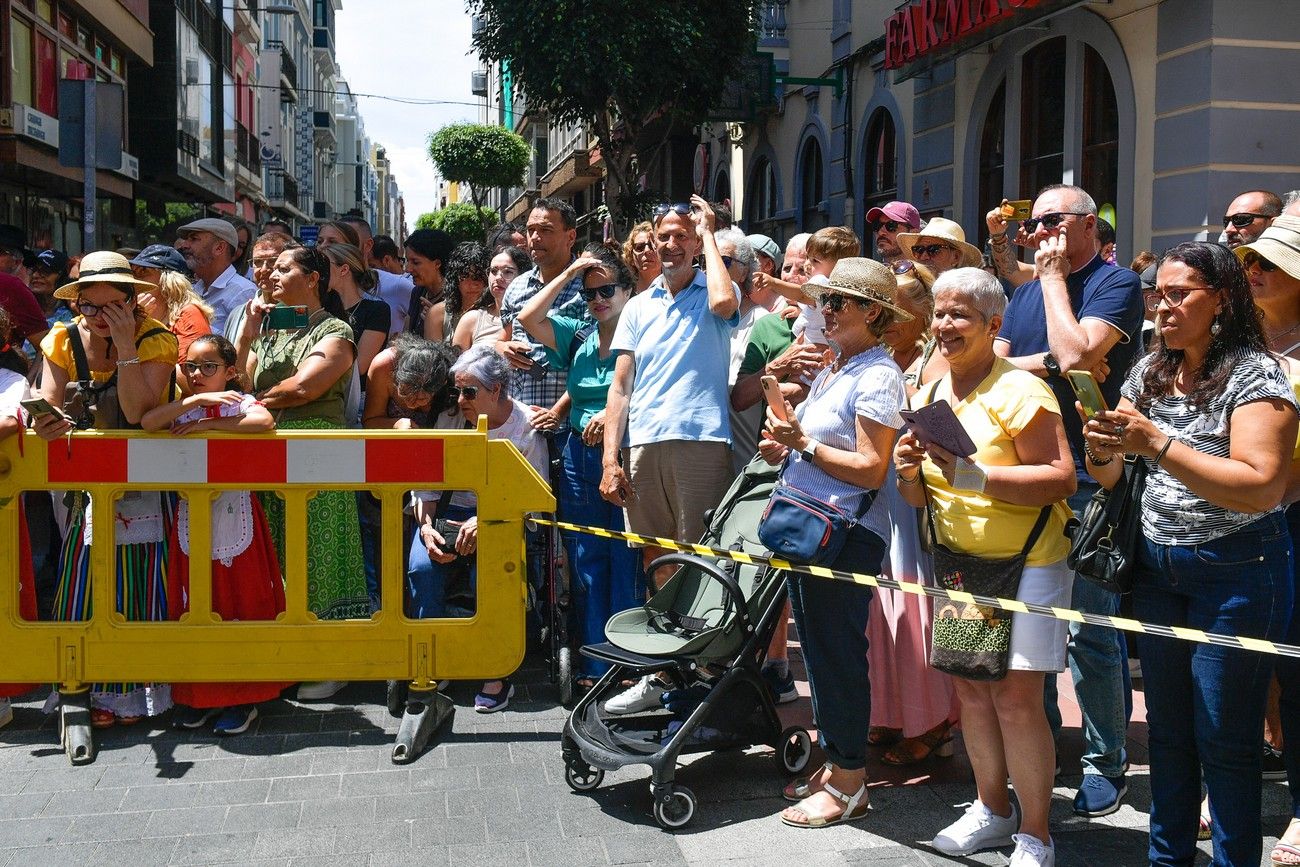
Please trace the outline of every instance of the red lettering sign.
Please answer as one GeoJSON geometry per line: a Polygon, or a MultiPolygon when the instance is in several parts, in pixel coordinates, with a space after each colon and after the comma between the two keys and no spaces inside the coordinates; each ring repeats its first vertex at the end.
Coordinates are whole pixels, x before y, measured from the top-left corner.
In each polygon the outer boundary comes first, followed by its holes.
{"type": "Polygon", "coordinates": [[[1017,14],[1044,5],[1044,0],[913,0],[912,4],[897,11],[885,21],[885,69],[898,69],[929,53],[949,47],[1017,14]]]}

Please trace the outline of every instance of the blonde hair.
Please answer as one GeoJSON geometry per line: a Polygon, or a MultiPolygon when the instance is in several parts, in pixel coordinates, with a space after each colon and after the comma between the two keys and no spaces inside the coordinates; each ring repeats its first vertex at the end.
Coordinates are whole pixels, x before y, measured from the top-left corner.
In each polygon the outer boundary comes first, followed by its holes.
{"type": "Polygon", "coordinates": [[[189,280],[182,274],[172,271],[162,271],[158,279],[158,296],[167,308],[167,325],[175,324],[185,306],[196,305],[207,320],[212,321],[213,309],[198,296],[189,280]]]}
{"type": "Polygon", "coordinates": [[[322,251],[332,264],[348,268],[359,291],[364,294],[373,290],[376,285],[375,275],[366,266],[360,249],[352,244],[329,244],[322,251]]]}
{"type": "Polygon", "coordinates": [[[924,315],[920,317],[925,324],[917,345],[923,345],[929,340],[935,302],[932,290],[935,279],[933,272],[926,266],[912,261],[912,268],[904,273],[895,273],[899,295],[906,298],[923,311],[924,315]]]}
{"type": "Polygon", "coordinates": [[[811,258],[825,259],[837,261],[844,258],[860,256],[862,245],[852,230],[842,226],[831,226],[819,230],[810,237],[806,246],[806,254],[811,258]]]}
{"type": "Polygon", "coordinates": [[[622,259],[635,273],[636,265],[633,248],[634,240],[638,234],[647,234],[653,242],[653,225],[648,221],[644,221],[635,225],[628,235],[622,246],[622,259]]]}

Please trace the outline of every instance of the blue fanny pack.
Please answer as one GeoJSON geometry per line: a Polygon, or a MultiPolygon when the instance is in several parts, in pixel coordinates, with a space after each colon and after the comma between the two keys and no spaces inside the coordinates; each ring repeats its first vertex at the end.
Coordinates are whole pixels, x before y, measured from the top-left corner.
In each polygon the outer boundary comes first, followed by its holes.
{"type": "MultiPolygon", "coordinates": [[[[760,542],[776,555],[795,562],[811,565],[823,565],[834,562],[844,547],[850,531],[857,523],[857,519],[838,507],[789,486],[778,486],[772,494],[758,526],[758,534],[760,542]]],[[[869,508],[875,492],[869,492],[862,511],[869,508]]]]}

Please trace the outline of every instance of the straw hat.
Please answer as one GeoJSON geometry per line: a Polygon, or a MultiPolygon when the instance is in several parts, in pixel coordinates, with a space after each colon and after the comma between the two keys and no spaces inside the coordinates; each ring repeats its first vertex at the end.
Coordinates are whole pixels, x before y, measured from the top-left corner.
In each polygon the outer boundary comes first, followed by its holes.
{"type": "Polygon", "coordinates": [[[1234,251],[1239,258],[1244,258],[1248,252],[1252,252],[1276,265],[1294,279],[1300,280],[1300,217],[1285,215],[1275,217],[1271,226],[1264,231],[1256,241],[1237,247],[1234,251]]]}
{"type": "Polygon", "coordinates": [[[966,242],[964,232],[960,225],[953,221],[938,216],[929,220],[924,228],[915,233],[898,233],[897,241],[905,256],[913,260],[912,246],[922,239],[940,240],[958,248],[962,254],[961,267],[977,267],[982,259],[982,253],[976,246],[966,242]]]}
{"type": "Polygon", "coordinates": [[[54,297],[65,300],[77,300],[79,293],[78,287],[84,284],[101,283],[120,284],[120,288],[128,294],[133,294],[136,287],[151,289],[157,289],[156,285],[135,279],[128,260],[117,252],[101,251],[87,254],[81,260],[78,280],[64,285],[54,291],[54,297]]]}
{"type": "Polygon", "coordinates": [[[908,321],[915,318],[897,304],[897,281],[888,267],[874,260],[860,257],[841,258],[835,265],[829,278],[829,286],[818,287],[813,284],[805,284],[805,289],[821,289],[824,295],[831,291],[873,302],[891,310],[900,321],[908,321]]]}

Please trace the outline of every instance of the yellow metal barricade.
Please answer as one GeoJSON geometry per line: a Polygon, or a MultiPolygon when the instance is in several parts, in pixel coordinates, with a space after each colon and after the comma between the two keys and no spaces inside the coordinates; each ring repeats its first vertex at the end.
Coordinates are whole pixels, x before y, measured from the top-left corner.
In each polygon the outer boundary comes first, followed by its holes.
{"type": "Polygon", "coordinates": [[[414,690],[430,690],[438,679],[490,679],[508,675],[521,663],[525,648],[526,577],[523,524],[526,511],[553,512],[556,504],[547,484],[509,442],[488,439],[485,418],[474,431],[285,431],[271,434],[188,436],[85,432],[49,444],[30,434],[0,443],[0,615],[0,681],[58,683],[67,700],[97,682],[195,682],[407,679],[414,690]],[[286,611],[274,622],[224,622],[211,610],[210,509],[216,494],[229,490],[277,491],[284,497],[286,611]],[[187,497],[190,505],[189,611],[177,622],[129,622],[115,610],[114,502],[128,491],[175,491],[187,497]],[[91,619],[73,622],[23,622],[18,611],[18,494],[40,490],[89,492],[92,499],[93,536],[90,565],[91,619]],[[307,608],[307,504],[314,490],[370,491],[383,503],[381,592],[384,608],[368,620],[318,621],[307,608]],[[403,536],[403,504],[408,490],[475,490],[478,499],[477,612],[470,618],[412,620],[402,614],[407,539],[403,536]]]}

